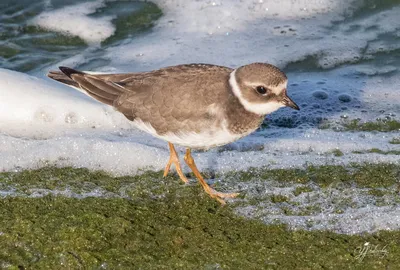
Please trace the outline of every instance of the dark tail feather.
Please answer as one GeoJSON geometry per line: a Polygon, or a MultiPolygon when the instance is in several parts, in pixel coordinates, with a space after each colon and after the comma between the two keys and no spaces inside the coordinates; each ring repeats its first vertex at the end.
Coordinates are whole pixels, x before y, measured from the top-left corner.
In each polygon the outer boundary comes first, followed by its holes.
{"type": "Polygon", "coordinates": [[[64,72],[56,71],[51,71],[46,75],[50,78],[60,82],[64,84],[69,85],[74,87],[79,88],[79,84],[77,83],[68,76],[63,73],[64,72]]]}
{"type": "Polygon", "coordinates": [[[84,91],[89,95],[95,99],[101,102],[112,106],[114,102],[124,91],[121,87],[112,82],[102,79],[95,75],[92,75],[79,71],[66,67],[59,67],[61,71],[49,71],[48,77],[65,84],[75,87],[84,91]]]}
{"type": "Polygon", "coordinates": [[[64,74],[70,78],[71,78],[71,75],[74,74],[81,74],[83,75],[84,73],[80,71],[75,70],[71,68],[60,66],[59,68],[64,74]]]}

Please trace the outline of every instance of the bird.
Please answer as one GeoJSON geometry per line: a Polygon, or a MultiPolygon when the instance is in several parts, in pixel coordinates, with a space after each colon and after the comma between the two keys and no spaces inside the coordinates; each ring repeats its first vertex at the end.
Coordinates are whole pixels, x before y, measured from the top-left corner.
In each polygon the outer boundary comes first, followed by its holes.
{"type": "Polygon", "coordinates": [[[183,172],[174,144],[187,148],[183,159],[190,168],[207,194],[222,204],[226,203],[226,198],[234,198],[240,193],[224,193],[216,191],[207,184],[197,167],[191,153],[192,149],[199,149],[206,150],[233,142],[257,130],[264,120],[265,116],[285,106],[298,110],[298,106],[287,94],[287,77],[283,71],[271,64],[258,62],[245,65],[235,68],[209,64],[184,64],[166,67],[152,71],[128,73],[95,74],[61,66],[58,71],[51,71],[47,74],[49,78],[78,89],[100,102],[114,107],[115,110],[121,113],[139,129],[167,142],[170,150],[170,157],[165,167],[163,177],[167,176],[173,164],[178,174],[183,183],[188,183],[188,179],[183,172]]]}

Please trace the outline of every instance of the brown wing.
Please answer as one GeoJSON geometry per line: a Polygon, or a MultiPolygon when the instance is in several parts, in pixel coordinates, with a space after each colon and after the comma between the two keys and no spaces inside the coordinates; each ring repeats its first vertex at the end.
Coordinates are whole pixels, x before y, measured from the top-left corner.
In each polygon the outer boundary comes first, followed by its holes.
{"type": "Polygon", "coordinates": [[[63,67],[59,68],[66,76],[62,77],[58,72],[49,72],[49,77],[69,85],[83,89],[92,97],[102,102],[113,106],[130,120],[139,119],[145,122],[149,122],[156,130],[160,134],[170,131],[178,132],[184,128],[195,132],[201,130],[204,125],[209,125],[215,121],[215,114],[210,113],[209,106],[213,104],[221,104],[230,93],[228,89],[228,80],[231,69],[213,65],[193,64],[170,67],[150,72],[125,74],[113,74],[93,75],[63,67]]]}

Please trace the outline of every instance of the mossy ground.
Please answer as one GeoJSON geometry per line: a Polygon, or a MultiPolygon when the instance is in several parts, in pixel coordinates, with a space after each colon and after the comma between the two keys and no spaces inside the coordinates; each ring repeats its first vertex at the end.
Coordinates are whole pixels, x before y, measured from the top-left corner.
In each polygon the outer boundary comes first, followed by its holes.
{"type": "MultiPolygon", "coordinates": [[[[161,179],[161,172],[146,172],[136,176],[112,177],[102,172],[91,172],[85,169],[61,168],[50,167],[37,170],[0,174],[0,188],[5,191],[9,187],[19,194],[17,197],[9,196],[0,199],[0,268],[11,269],[323,269],[395,269],[400,263],[400,231],[383,231],[376,233],[351,236],[319,231],[289,230],[283,225],[267,225],[255,220],[245,219],[234,214],[232,203],[223,207],[205,195],[198,185],[182,185],[174,175],[161,179]],[[75,195],[96,190],[103,197],[71,197],[51,195],[38,196],[38,190],[66,190],[73,190],[75,195]],[[366,250],[366,244],[373,249],[366,250]]],[[[258,169],[227,175],[226,181],[234,177],[239,181],[246,181],[252,177],[268,180],[291,181],[295,183],[313,181],[322,185],[339,181],[362,186],[376,186],[383,187],[397,183],[400,167],[395,165],[355,165],[349,168],[337,166],[311,167],[305,170],[276,170],[258,169]]],[[[287,201],[283,196],[274,198],[280,201],[287,201]]],[[[299,194],[310,190],[297,190],[299,194]]]]}
{"type": "Polygon", "coordinates": [[[363,151],[353,151],[353,153],[358,154],[373,153],[387,155],[400,155],[400,150],[392,150],[386,151],[376,148],[371,148],[371,149],[363,151]]]}
{"type": "MultiPolygon", "coordinates": [[[[336,131],[354,131],[375,132],[385,132],[400,131],[400,122],[396,120],[381,120],[372,122],[362,122],[358,119],[344,119],[334,123],[325,121],[319,124],[319,129],[332,129],[336,131]]],[[[398,140],[394,140],[395,143],[398,140]]]]}
{"type": "Polygon", "coordinates": [[[353,131],[376,131],[385,132],[396,131],[400,130],[400,122],[393,120],[384,121],[370,122],[361,123],[360,120],[352,120],[344,123],[344,127],[346,130],[353,131]]]}
{"type": "Polygon", "coordinates": [[[391,144],[400,144],[400,137],[397,137],[392,139],[388,142],[391,144]]]}
{"type": "Polygon", "coordinates": [[[221,207],[211,200],[186,198],[177,199],[172,197],[155,200],[133,201],[119,198],[109,199],[88,198],[84,199],[74,199],[62,197],[47,196],[40,198],[8,198],[0,201],[0,211],[3,218],[0,222],[2,228],[0,258],[2,268],[17,269],[183,269],[323,269],[393,269],[400,264],[400,232],[380,232],[373,235],[353,236],[340,235],[328,232],[289,231],[284,226],[272,225],[267,226],[259,222],[236,217],[228,207],[221,207]],[[359,257],[360,249],[368,242],[386,254],[374,253],[367,254],[361,261],[359,257]]]}
{"type": "Polygon", "coordinates": [[[339,157],[344,155],[344,153],[339,149],[333,149],[335,150],[331,150],[333,151],[331,152],[334,156],[339,157]]]}
{"type": "Polygon", "coordinates": [[[322,188],[339,184],[347,186],[357,185],[357,187],[368,188],[377,188],[388,187],[399,183],[400,167],[399,165],[391,164],[353,164],[347,167],[337,165],[309,166],[305,169],[278,169],[270,170],[267,168],[251,168],[246,171],[228,173],[225,180],[226,182],[233,181],[249,181],[255,178],[266,181],[269,180],[274,180],[283,183],[288,183],[297,184],[295,183],[305,184],[311,181],[322,188]]]}

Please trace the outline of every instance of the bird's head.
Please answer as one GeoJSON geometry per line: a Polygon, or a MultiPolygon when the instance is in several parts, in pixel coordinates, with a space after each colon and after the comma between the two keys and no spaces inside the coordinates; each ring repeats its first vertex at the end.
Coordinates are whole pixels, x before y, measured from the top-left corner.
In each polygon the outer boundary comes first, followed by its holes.
{"type": "Polygon", "coordinates": [[[287,77],[282,71],[273,65],[262,63],[253,63],[235,69],[230,75],[229,83],[235,96],[236,96],[247,111],[261,115],[269,114],[282,107],[287,106],[299,111],[299,107],[287,95],[287,77]]]}

